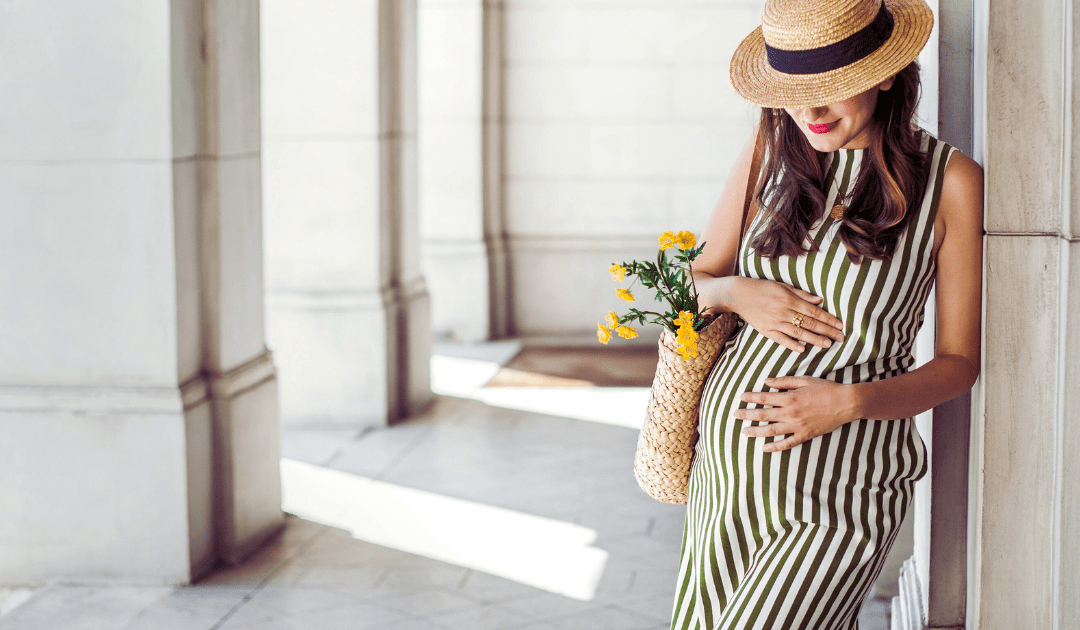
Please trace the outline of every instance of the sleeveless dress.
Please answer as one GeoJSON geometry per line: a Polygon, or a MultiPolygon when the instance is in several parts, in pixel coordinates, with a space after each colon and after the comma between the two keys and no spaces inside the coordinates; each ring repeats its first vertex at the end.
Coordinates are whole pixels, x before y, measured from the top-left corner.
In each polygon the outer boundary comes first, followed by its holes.
{"type": "MultiPolygon", "coordinates": [[[[923,133],[923,149],[930,154],[929,180],[923,202],[900,239],[893,258],[852,264],[829,212],[809,229],[818,250],[796,257],[761,258],[746,244],[740,252],[740,275],[786,283],[824,298],[823,308],[843,321],[845,340],[825,349],[808,344],[804,353],[791,352],[745,324],[729,341],[707,379],[699,411],[699,436],[691,471],[687,512],[672,630],[856,630],[859,610],[876,578],[908,508],[916,480],[926,472],[926,451],[911,418],[891,421],[858,420],[785,451],[764,454],[760,448],[769,438],[748,438],[740,432],[749,423],[733,418],[735,408],[758,406],[740,402],[742,392],[771,390],[764,385],[765,378],[789,375],[808,375],[843,383],[875,381],[906,372],[913,364],[912,348],[936,271],[933,257],[934,223],[944,170],[953,148],[923,133]]],[[[832,153],[826,209],[844,197],[858,173],[863,150],[840,150],[832,153]]],[[[762,227],[759,212],[744,243],[762,227]]]]}

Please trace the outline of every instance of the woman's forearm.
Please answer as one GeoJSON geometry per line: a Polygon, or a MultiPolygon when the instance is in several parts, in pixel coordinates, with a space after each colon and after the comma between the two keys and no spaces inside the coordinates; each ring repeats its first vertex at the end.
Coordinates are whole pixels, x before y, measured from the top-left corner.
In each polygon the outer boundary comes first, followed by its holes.
{"type": "Polygon", "coordinates": [[[733,276],[716,277],[703,272],[693,271],[693,277],[698,293],[698,303],[700,308],[705,308],[728,312],[736,312],[732,290],[739,277],[733,276]]]}
{"type": "Polygon", "coordinates": [[[912,417],[960,395],[969,390],[975,382],[979,369],[977,360],[958,355],[939,355],[920,367],[904,374],[876,381],[849,385],[853,408],[857,418],[888,420],[912,417]]]}

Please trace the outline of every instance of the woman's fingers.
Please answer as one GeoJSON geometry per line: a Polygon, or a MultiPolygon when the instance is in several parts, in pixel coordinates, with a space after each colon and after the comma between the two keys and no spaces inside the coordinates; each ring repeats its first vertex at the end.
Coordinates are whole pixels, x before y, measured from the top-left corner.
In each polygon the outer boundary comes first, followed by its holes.
{"type": "Polygon", "coordinates": [[[803,314],[821,322],[834,329],[843,330],[843,324],[838,318],[819,306],[823,302],[823,298],[794,287],[787,287],[803,304],[796,303],[792,306],[793,310],[803,314]]]}
{"type": "MultiPolygon", "coordinates": [[[[804,387],[816,379],[804,376],[784,376],[780,377],[768,378],[764,380],[764,384],[768,387],[779,390],[790,390],[804,387]]],[[[751,402],[750,400],[744,397],[747,402],[751,402]]]]}
{"type": "Polygon", "coordinates": [[[823,298],[798,288],[789,286],[788,288],[800,298],[813,304],[820,304],[823,300],[823,298]]]}
{"type": "Polygon", "coordinates": [[[808,314],[814,319],[821,322],[831,328],[837,331],[842,331],[844,326],[840,319],[831,314],[827,311],[821,308],[811,305],[810,304],[808,314]]]}
{"type": "Polygon", "coordinates": [[[795,428],[779,422],[746,427],[740,432],[748,438],[765,438],[781,436],[787,436],[780,439],[776,439],[761,446],[764,452],[776,452],[789,449],[807,440],[809,436],[796,433],[795,428]]]}
{"type": "Polygon", "coordinates": [[[791,429],[788,427],[779,423],[770,423],[761,425],[745,427],[742,431],[743,435],[753,438],[770,437],[781,435],[785,435],[791,433],[791,429]]]}
{"type": "Polygon", "coordinates": [[[766,443],[761,449],[765,452],[777,452],[790,449],[807,440],[793,433],[784,439],[766,443]]]}
{"type": "MultiPolygon", "coordinates": [[[[768,338],[780,345],[796,353],[803,353],[806,349],[805,344],[795,339],[793,335],[781,330],[775,330],[763,334],[768,338]]],[[[789,327],[794,329],[794,325],[789,327]]]]}
{"type": "MultiPolygon", "coordinates": [[[[796,353],[805,352],[807,343],[823,348],[829,348],[835,342],[831,338],[811,332],[806,325],[807,320],[804,319],[803,325],[798,327],[791,323],[782,324],[772,331],[765,333],[765,336],[782,346],[796,353]]],[[[823,330],[830,330],[829,328],[819,324],[823,330]]]]}
{"type": "MultiPolygon", "coordinates": [[[[809,343],[822,348],[827,348],[831,347],[833,343],[833,339],[813,332],[807,324],[809,320],[804,320],[802,326],[789,325],[789,327],[785,332],[795,339],[805,344],[809,343]]],[[[818,324],[821,330],[829,330],[824,325],[818,324]]]]}
{"type": "Polygon", "coordinates": [[[832,343],[844,340],[843,332],[837,329],[827,325],[816,319],[803,317],[799,327],[792,324],[792,327],[795,331],[795,337],[801,341],[807,342],[823,348],[827,348],[831,347],[832,343]]]}

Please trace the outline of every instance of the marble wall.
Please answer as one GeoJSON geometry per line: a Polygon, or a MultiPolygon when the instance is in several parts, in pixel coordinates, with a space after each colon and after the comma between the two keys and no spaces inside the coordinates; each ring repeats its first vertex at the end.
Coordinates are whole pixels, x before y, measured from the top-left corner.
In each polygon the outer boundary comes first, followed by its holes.
{"type": "Polygon", "coordinates": [[[370,426],[382,424],[423,408],[430,398],[426,375],[430,341],[428,297],[419,267],[416,207],[415,2],[323,0],[316,1],[266,0],[262,4],[262,65],[267,318],[269,343],[277,355],[282,377],[282,412],[286,424],[370,426]]]}
{"type": "Polygon", "coordinates": [[[121,574],[172,581],[184,580],[188,569],[188,519],[185,480],[184,423],[177,376],[177,295],[173,289],[176,267],[173,240],[173,153],[170,102],[169,10],[166,2],[71,8],[53,4],[10,3],[2,7],[0,49],[7,62],[1,75],[0,109],[10,124],[0,138],[0,184],[5,192],[0,257],[0,363],[0,457],[5,463],[0,488],[5,517],[0,520],[0,583],[36,583],[54,575],[121,574]]]}
{"type": "Polygon", "coordinates": [[[976,560],[969,589],[970,627],[992,630],[1021,627],[1039,629],[1080,627],[1080,599],[1075,592],[1080,578],[1080,505],[1075,490],[1080,480],[1076,454],[1080,448],[1077,352],[1080,347],[1080,283],[1077,188],[1077,109],[1080,103],[1074,92],[1077,46],[1075,14],[1070,3],[1031,3],[1014,0],[976,1],[977,58],[985,59],[977,70],[976,110],[985,147],[986,191],[986,254],[983,386],[979,403],[973,480],[976,560]]]}
{"type": "Polygon", "coordinates": [[[700,234],[734,158],[747,139],[756,113],[729,87],[728,64],[735,47],[758,23],[761,2],[726,2],[709,3],[668,0],[588,3],[554,0],[506,0],[506,142],[505,209],[511,256],[515,332],[524,337],[592,335],[603,312],[619,305],[606,269],[610,262],[655,255],[657,236],[664,231],[684,229],[700,234]]]}
{"type": "Polygon", "coordinates": [[[419,77],[419,195],[422,266],[432,297],[432,320],[436,336],[461,341],[482,341],[505,334],[507,321],[499,315],[499,305],[507,300],[507,287],[498,266],[505,250],[499,194],[501,187],[501,32],[502,3],[489,0],[420,0],[418,31],[419,77]]]}
{"type": "Polygon", "coordinates": [[[279,430],[273,362],[263,343],[259,179],[257,2],[125,2],[105,0],[91,5],[17,2],[0,5],[0,49],[6,61],[0,76],[0,110],[11,124],[0,137],[0,182],[5,192],[0,268],[0,444],[5,471],[0,475],[0,584],[36,584],[55,577],[114,578],[165,583],[188,582],[220,558],[238,561],[281,523],[276,443],[279,430]]]}
{"type": "Polygon", "coordinates": [[[757,24],[761,1],[702,3],[682,0],[582,3],[565,0],[427,0],[421,3],[421,150],[421,206],[425,258],[434,297],[434,327],[438,334],[461,339],[483,338],[485,317],[503,302],[510,312],[492,314],[489,327],[495,336],[514,335],[537,341],[573,341],[591,338],[605,310],[618,306],[606,268],[612,261],[654,255],[656,238],[663,230],[686,229],[700,233],[737,152],[746,140],[756,112],[734,94],[727,79],[729,58],[738,42],[757,24]],[[487,265],[493,282],[484,287],[482,270],[487,265]],[[480,89],[495,100],[481,101],[480,89]]]}

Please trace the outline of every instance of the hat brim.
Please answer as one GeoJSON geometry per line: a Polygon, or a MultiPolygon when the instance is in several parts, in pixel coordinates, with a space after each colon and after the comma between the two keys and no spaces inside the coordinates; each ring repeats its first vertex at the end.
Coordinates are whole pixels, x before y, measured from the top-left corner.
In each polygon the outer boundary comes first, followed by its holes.
{"type": "Polygon", "coordinates": [[[817,107],[838,102],[864,92],[895,75],[915,59],[927,41],[933,28],[933,13],[924,0],[883,0],[894,21],[894,28],[891,36],[879,49],[856,62],[824,73],[801,75],[783,73],[772,68],[768,61],[761,26],[754,30],[737,48],[732,58],[730,73],[732,85],[743,98],[762,107],[779,108],[817,107]]]}

